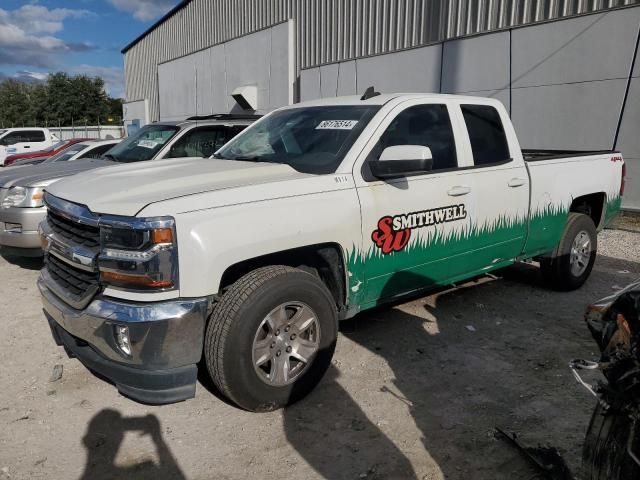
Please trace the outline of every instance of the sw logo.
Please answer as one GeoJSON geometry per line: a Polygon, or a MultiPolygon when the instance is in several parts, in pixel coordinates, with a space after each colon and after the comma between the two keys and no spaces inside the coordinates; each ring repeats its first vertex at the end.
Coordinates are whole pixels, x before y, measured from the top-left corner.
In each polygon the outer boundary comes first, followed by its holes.
{"type": "Polygon", "coordinates": [[[459,204],[422,211],[399,215],[393,217],[389,216],[382,217],[378,222],[377,229],[373,231],[371,236],[372,240],[384,255],[394,252],[398,252],[404,249],[408,244],[411,237],[411,233],[412,229],[427,227],[434,225],[463,219],[467,217],[467,212],[464,204],[459,204]]]}

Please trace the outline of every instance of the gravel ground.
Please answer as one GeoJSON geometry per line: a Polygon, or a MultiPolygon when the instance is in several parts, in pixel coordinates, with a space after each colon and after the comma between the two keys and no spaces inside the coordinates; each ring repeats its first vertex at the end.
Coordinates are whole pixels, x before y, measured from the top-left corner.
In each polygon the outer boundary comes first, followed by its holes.
{"type": "Polygon", "coordinates": [[[500,272],[496,279],[486,279],[397,306],[368,312],[342,324],[333,366],[315,393],[296,405],[278,413],[254,414],[240,411],[217,397],[206,383],[199,385],[195,400],[159,407],[140,405],[120,396],[113,386],[96,377],[54,345],[41,312],[35,283],[40,265],[36,262],[0,259],[0,310],[4,327],[0,332],[0,479],[137,478],[241,479],[277,476],[281,479],[321,478],[338,479],[529,479],[535,474],[514,448],[494,435],[495,425],[516,433],[528,445],[549,444],[558,448],[574,470],[579,470],[581,445],[594,401],[574,382],[566,363],[576,357],[596,358],[596,347],[581,319],[585,305],[640,277],[640,233],[607,230],[599,236],[600,254],[591,278],[579,292],[557,293],[543,288],[536,267],[521,264],[500,272]],[[54,365],[63,365],[62,378],[51,383],[54,365]]]}

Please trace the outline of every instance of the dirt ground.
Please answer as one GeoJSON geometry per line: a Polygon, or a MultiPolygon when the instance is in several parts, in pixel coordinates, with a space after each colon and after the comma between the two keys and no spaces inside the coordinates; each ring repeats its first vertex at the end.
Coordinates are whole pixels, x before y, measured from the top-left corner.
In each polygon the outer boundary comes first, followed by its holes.
{"type": "Polygon", "coordinates": [[[159,407],[140,405],[119,395],[114,387],[88,372],[77,360],[71,360],[54,344],[40,308],[35,282],[40,265],[33,261],[0,260],[0,479],[71,479],[144,478],[233,479],[277,477],[281,479],[524,479],[537,478],[525,460],[514,448],[494,435],[494,426],[515,432],[528,445],[549,444],[558,448],[575,472],[579,470],[581,446],[594,401],[573,379],[567,365],[572,358],[596,358],[596,347],[581,319],[584,308],[591,301],[611,293],[640,276],[640,233],[607,231],[600,235],[600,254],[589,282],[577,292],[555,293],[543,288],[536,268],[522,264],[501,272],[498,277],[361,315],[342,324],[333,366],[317,390],[302,402],[281,412],[254,414],[240,411],[212,394],[210,387],[199,383],[195,400],[159,407]],[[58,364],[64,367],[62,378],[51,383],[53,367],[58,364]]]}

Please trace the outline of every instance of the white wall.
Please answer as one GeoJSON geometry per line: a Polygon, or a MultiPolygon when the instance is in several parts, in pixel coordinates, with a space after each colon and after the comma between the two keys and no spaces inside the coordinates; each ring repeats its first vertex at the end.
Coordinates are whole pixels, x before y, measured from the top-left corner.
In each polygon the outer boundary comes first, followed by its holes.
{"type": "Polygon", "coordinates": [[[293,56],[291,51],[294,47],[290,34],[291,29],[289,23],[282,23],[273,27],[220,44],[181,58],[158,65],[160,112],[160,120],[183,120],[189,116],[231,112],[240,110],[230,93],[239,86],[256,85],[258,90],[258,104],[257,113],[265,113],[281,106],[288,104],[292,101],[292,95],[290,82],[293,56]]]}

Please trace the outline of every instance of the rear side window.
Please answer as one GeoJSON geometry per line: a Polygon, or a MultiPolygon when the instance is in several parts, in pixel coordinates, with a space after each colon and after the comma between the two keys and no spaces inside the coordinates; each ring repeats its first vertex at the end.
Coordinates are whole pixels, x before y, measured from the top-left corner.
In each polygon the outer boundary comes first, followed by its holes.
{"type": "Polygon", "coordinates": [[[454,136],[447,107],[439,104],[429,104],[410,107],[398,114],[381,137],[376,149],[376,153],[378,157],[386,147],[402,145],[417,145],[429,147],[433,157],[433,170],[449,169],[457,167],[457,160],[454,136]]]}
{"type": "Polygon", "coordinates": [[[34,130],[32,131],[25,131],[23,137],[25,140],[23,141],[30,142],[44,142],[45,140],[45,135],[43,131],[39,130],[34,130]]]}
{"type": "Polygon", "coordinates": [[[503,126],[498,112],[494,107],[483,105],[461,105],[463,115],[470,139],[475,166],[491,164],[507,160],[510,158],[509,149],[503,126]]]}

